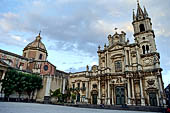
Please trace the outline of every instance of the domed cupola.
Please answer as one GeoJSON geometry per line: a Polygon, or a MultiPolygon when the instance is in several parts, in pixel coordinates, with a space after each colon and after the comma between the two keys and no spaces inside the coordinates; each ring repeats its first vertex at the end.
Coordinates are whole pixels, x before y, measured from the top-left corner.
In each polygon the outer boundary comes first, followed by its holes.
{"type": "Polygon", "coordinates": [[[41,42],[42,37],[41,39],[40,32],[39,34],[34,41],[30,43],[24,48],[23,52],[23,56],[27,58],[31,58],[35,60],[38,60],[45,61],[48,55],[45,45],[41,42]]]}

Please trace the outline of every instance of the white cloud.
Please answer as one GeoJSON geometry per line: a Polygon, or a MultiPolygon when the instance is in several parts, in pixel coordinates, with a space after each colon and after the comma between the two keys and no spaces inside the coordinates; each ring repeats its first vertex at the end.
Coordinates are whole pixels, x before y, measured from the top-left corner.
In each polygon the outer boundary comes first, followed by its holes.
{"type": "Polygon", "coordinates": [[[18,41],[21,41],[21,37],[20,36],[12,35],[11,34],[11,38],[12,38],[18,41]]]}
{"type": "Polygon", "coordinates": [[[6,13],[1,14],[0,18],[1,16],[0,21],[0,30],[3,30],[4,32],[8,32],[14,28],[14,24],[16,28],[17,23],[16,25],[15,21],[16,23],[16,19],[18,19],[18,15],[10,12],[8,12],[6,13]]]}

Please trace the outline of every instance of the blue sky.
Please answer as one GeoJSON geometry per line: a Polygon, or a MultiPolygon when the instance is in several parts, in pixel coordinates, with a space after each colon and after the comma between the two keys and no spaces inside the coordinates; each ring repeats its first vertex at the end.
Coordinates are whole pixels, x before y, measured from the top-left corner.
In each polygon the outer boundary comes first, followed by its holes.
{"type": "MultiPolygon", "coordinates": [[[[0,48],[8,51],[16,53],[22,55],[22,51],[25,46],[30,42],[34,40],[40,30],[43,32],[41,34],[43,43],[45,44],[48,51],[48,60],[55,65],[56,65],[57,69],[69,72],[70,71],[72,72],[85,70],[86,65],[98,64],[97,48],[99,44],[103,47],[106,42],[107,45],[107,36],[114,33],[114,28],[116,27],[126,32],[127,36],[132,44],[134,42],[132,22],[132,10],[135,9],[136,11],[137,4],[136,0],[0,0],[0,48]]],[[[170,39],[170,12],[170,0],[140,0],[141,8],[144,4],[151,18],[156,37],[156,41],[158,52],[160,52],[161,59],[160,59],[163,70],[163,76],[165,87],[170,81],[170,45],[169,47],[170,39]]]]}

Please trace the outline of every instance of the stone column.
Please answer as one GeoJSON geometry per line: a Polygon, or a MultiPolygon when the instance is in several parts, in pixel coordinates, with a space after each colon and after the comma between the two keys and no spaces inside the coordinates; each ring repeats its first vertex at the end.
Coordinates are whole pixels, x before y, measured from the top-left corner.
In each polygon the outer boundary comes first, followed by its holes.
{"type": "MultiPolygon", "coordinates": [[[[160,106],[159,95],[157,93],[156,95],[158,106],[160,106]]],[[[148,97],[149,97],[149,96],[148,95],[148,97]]],[[[149,103],[150,103],[150,102],[149,101],[149,103]]]]}
{"type": "Polygon", "coordinates": [[[45,96],[50,96],[50,92],[51,82],[51,76],[47,76],[46,88],[45,92],[45,96]]]}
{"type": "Polygon", "coordinates": [[[89,91],[88,86],[88,80],[86,83],[86,101],[88,104],[88,89],[89,91]]]}
{"type": "Polygon", "coordinates": [[[110,83],[108,79],[108,95],[107,104],[110,105],[110,83]]]}
{"type": "Polygon", "coordinates": [[[163,86],[160,73],[159,72],[158,78],[160,91],[160,102],[161,100],[160,105],[162,106],[166,105],[166,101],[163,94],[164,93],[163,88],[163,86]]]}
{"type": "Polygon", "coordinates": [[[130,78],[128,78],[128,105],[131,105],[131,97],[130,84],[130,78]]]}
{"type": "MultiPolygon", "coordinates": [[[[140,57],[138,49],[138,47],[136,45],[136,50],[137,54],[136,59],[137,57],[137,64],[140,64],[140,57]]],[[[142,67],[139,65],[137,65],[137,70],[142,70],[142,67]]]]}
{"type": "Polygon", "coordinates": [[[131,58],[130,55],[131,57],[130,51],[129,49],[129,65],[131,65],[131,58]]]}
{"type": "Polygon", "coordinates": [[[91,99],[92,101],[91,97],[91,93],[92,89],[91,86],[92,88],[91,84],[92,86],[90,79],[88,83],[89,85],[88,89],[89,89],[88,95],[89,103],[93,104],[90,102],[92,102],[91,99]]]}
{"type": "Polygon", "coordinates": [[[160,76],[158,76],[159,84],[160,88],[160,92],[163,93],[162,82],[160,76]]]}
{"type": "Polygon", "coordinates": [[[114,87],[112,87],[112,105],[114,105],[114,87]]]}
{"type": "Polygon", "coordinates": [[[63,76],[63,86],[62,90],[63,88],[62,92],[64,95],[65,91],[65,78],[63,76]]]}
{"type": "Polygon", "coordinates": [[[135,97],[134,90],[134,82],[132,77],[131,79],[132,91],[132,101],[133,99],[132,105],[136,104],[134,102],[135,97]]]}
{"type": "Polygon", "coordinates": [[[143,89],[142,78],[140,78],[140,87],[141,99],[141,106],[145,106],[145,99],[143,93],[143,89]]]}
{"type": "MultiPolygon", "coordinates": [[[[3,71],[2,77],[1,80],[3,80],[5,76],[6,71],[3,71]]],[[[0,83],[0,93],[2,98],[3,94],[2,92],[1,94],[2,85],[1,87],[2,83],[0,83]]]]}
{"type": "Polygon", "coordinates": [[[128,55],[127,50],[124,50],[125,58],[125,71],[128,71],[128,66],[127,68],[128,64],[128,55]]]}
{"type": "Polygon", "coordinates": [[[100,83],[100,78],[99,78],[98,91],[98,102],[96,103],[101,104],[101,91],[100,86],[101,88],[100,83]]]}

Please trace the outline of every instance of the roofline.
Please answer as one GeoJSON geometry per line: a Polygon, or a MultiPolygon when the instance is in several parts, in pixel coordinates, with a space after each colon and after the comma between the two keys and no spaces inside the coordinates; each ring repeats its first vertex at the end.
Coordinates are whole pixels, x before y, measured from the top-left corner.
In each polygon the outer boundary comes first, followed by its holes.
{"type": "Polygon", "coordinates": [[[23,59],[28,61],[29,59],[17,54],[10,52],[0,49],[0,52],[8,55],[14,56],[18,58],[23,59]]]}

